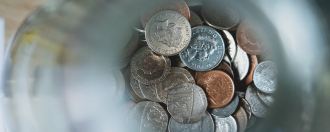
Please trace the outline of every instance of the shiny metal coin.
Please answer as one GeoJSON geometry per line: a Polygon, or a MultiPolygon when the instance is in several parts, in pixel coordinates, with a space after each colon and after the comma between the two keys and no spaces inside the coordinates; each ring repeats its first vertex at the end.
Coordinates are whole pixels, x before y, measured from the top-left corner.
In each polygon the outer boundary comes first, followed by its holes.
{"type": "Polygon", "coordinates": [[[171,63],[169,59],[169,58],[163,56],[159,56],[153,53],[150,48],[146,47],[142,47],[141,49],[136,52],[131,61],[131,71],[134,78],[140,82],[144,84],[148,85],[159,82],[165,79],[168,74],[170,73],[170,69],[171,63]]]}
{"type": "Polygon", "coordinates": [[[219,33],[210,27],[204,26],[199,26],[192,28],[192,39],[187,49],[180,53],[180,57],[183,62],[187,65],[187,67],[193,70],[200,71],[207,71],[212,69],[216,67],[221,61],[224,55],[225,51],[224,43],[222,38],[219,33]]]}
{"type": "Polygon", "coordinates": [[[225,44],[226,50],[226,54],[229,59],[230,60],[232,60],[229,62],[233,62],[233,61],[236,55],[237,51],[237,47],[234,37],[226,30],[220,30],[219,32],[222,36],[225,44]]]}
{"type": "Polygon", "coordinates": [[[222,117],[227,117],[231,115],[236,109],[239,103],[239,99],[238,95],[235,95],[235,96],[229,104],[221,108],[215,108],[210,110],[212,111],[210,111],[212,115],[222,117]]]}
{"type": "Polygon", "coordinates": [[[190,10],[190,17],[191,17],[189,22],[190,22],[191,27],[200,26],[204,24],[202,23],[204,23],[201,19],[197,14],[190,10]]]}
{"type": "Polygon", "coordinates": [[[257,89],[253,83],[251,83],[248,87],[246,93],[245,98],[248,102],[250,104],[252,112],[255,116],[260,117],[266,117],[267,111],[267,106],[264,105],[259,98],[257,94],[257,89]]]}
{"type": "Polygon", "coordinates": [[[168,95],[167,103],[167,107],[168,111],[173,118],[175,120],[180,123],[193,123],[199,121],[203,116],[207,107],[207,99],[205,94],[203,90],[199,86],[189,83],[183,83],[179,85],[178,85],[171,90],[168,95]]]}
{"type": "Polygon", "coordinates": [[[256,87],[261,91],[265,93],[273,93],[276,91],[277,87],[277,69],[274,62],[269,61],[265,61],[258,64],[254,71],[253,77],[253,81],[254,81],[256,87]]]}
{"type": "Polygon", "coordinates": [[[166,56],[170,56],[178,54],[184,50],[185,49],[186,49],[189,44],[191,37],[191,28],[188,20],[179,12],[172,10],[164,10],[157,13],[153,16],[150,19],[147,23],[146,28],[146,38],[148,45],[155,53],[166,56]]]}
{"type": "Polygon", "coordinates": [[[238,108],[233,115],[233,116],[235,119],[237,123],[238,128],[237,132],[244,132],[246,128],[248,121],[248,117],[243,107],[241,106],[238,107],[238,108]]]}
{"type": "Polygon", "coordinates": [[[259,90],[257,90],[257,94],[262,102],[266,104],[267,106],[271,107],[273,105],[274,101],[274,99],[272,95],[270,94],[264,93],[259,90]]]}
{"type": "Polygon", "coordinates": [[[226,53],[225,52],[223,59],[223,61],[230,65],[231,65],[231,61],[228,56],[230,56],[226,53]]]}
{"type": "Polygon", "coordinates": [[[237,80],[242,81],[245,77],[247,74],[249,70],[249,60],[247,54],[239,47],[237,47],[237,54],[233,62],[233,70],[235,74],[235,78],[237,78],[237,80]]]}
{"type": "Polygon", "coordinates": [[[136,104],[132,110],[130,112],[129,116],[127,120],[131,131],[138,132],[147,132],[145,131],[152,132],[166,132],[167,127],[168,123],[168,116],[165,110],[158,103],[149,101],[144,101],[136,104]]]}
{"type": "Polygon", "coordinates": [[[234,118],[231,116],[223,118],[217,116],[213,116],[215,125],[215,132],[237,132],[237,124],[234,118]]]}
{"type": "Polygon", "coordinates": [[[172,118],[170,119],[168,127],[168,131],[171,132],[214,132],[214,123],[211,115],[207,112],[205,112],[205,114],[203,118],[197,122],[193,123],[183,124],[176,121],[172,118]]]}

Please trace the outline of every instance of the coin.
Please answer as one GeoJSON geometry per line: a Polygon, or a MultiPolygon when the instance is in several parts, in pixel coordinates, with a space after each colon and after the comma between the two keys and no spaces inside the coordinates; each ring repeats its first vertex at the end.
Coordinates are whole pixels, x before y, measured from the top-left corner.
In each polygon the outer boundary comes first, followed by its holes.
{"type": "Polygon", "coordinates": [[[145,101],[137,103],[131,111],[127,120],[128,121],[128,125],[132,131],[139,132],[153,131],[162,132],[166,132],[168,123],[168,116],[165,111],[158,103],[149,101],[145,101]]]}
{"type": "Polygon", "coordinates": [[[235,119],[237,123],[238,128],[237,132],[244,132],[246,128],[248,122],[248,118],[246,113],[243,107],[239,106],[238,108],[233,115],[233,116],[235,119]]]}
{"type": "Polygon", "coordinates": [[[235,74],[236,76],[237,74],[236,78],[237,80],[242,81],[244,79],[248,72],[249,68],[249,60],[247,54],[239,47],[237,47],[237,54],[233,62],[233,70],[235,74]]]}
{"type": "Polygon", "coordinates": [[[239,98],[236,94],[235,96],[229,104],[221,108],[217,108],[211,109],[211,114],[215,116],[223,117],[227,117],[231,115],[236,109],[239,103],[239,98]]]}
{"type": "Polygon", "coordinates": [[[229,75],[232,79],[234,79],[234,75],[233,71],[229,65],[223,61],[215,68],[213,69],[218,70],[219,70],[223,71],[229,75]]]}
{"type": "Polygon", "coordinates": [[[248,117],[248,119],[250,119],[252,115],[251,107],[247,100],[243,98],[241,98],[241,100],[240,104],[245,110],[248,117]]]}
{"type": "Polygon", "coordinates": [[[229,29],[235,26],[239,21],[239,16],[238,12],[234,8],[229,5],[226,5],[226,4],[214,1],[209,1],[204,3],[201,12],[202,16],[207,24],[212,27],[220,30],[224,30],[229,29]]]}
{"type": "Polygon", "coordinates": [[[256,122],[257,118],[257,117],[252,114],[251,118],[248,120],[248,123],[246,129],[250,128],[252,126],[254,126],[252,125],[256,122]]]}
{"type": "Polygon", "coordinates": [[[231,33],[226,30],[220,30],[219,32],[223,38],[225,44],[226,50],[226,54],[229,59],[230,60],[232,60],[229,62],[233,62],[234,59],[236,55],[237,50],[236,46],[237,47],[234,37],[231,34],[231,33]]]}
{"type": "Polygon", "coordinates": [[[204,116],[207,106],[207,101],[206,96],[203,90],[199,86],[189,83],[183,83],[179,85],[178,85],[171,90],[168,95],[167,104],[167,108],[170,114],[174,120],[180,123],[193,123],[198,121],[204,116]]]}
{"type": "Polygon", "coordinates": [[[176,11],[172,10],[164,10],[157,13],[153,16],[150,19],[147,24],[146,29],[146,38],[148,46],[156,53],[161,55],[168,56],[172,56],[178,54],[184,50],[185,49],[186,49],[189,44],[191,37],[191,28],[188,20],[180,13],[176,11]]]}
{"type": "Polygon", "coordinates": [[[249,20],[244,20],[239,26],[236,33],[236,37],[239,48],[240,47],[247,53],[253,55],[259,55],[265,52],[265,44],[264,40],[260,39],[262,34],[258,32],[255,26],[251,24],[249,20]]]}
{"type": "Polygon", "coordinates": [[[228,64],[230,65],[231,63],[231,61],[228,56],[230,56],[226,53],[225,53],[223,58],[223,62],[224,61],[228,64]]]}
{"type": "Polygon", "coordinates": [[[257,89],[253,83],[251,83],[248,87],[246,93],[245,99],[247,100],[251,107],[252,112],[255,116],[260,117],[266,117],[267,112],[267,108],[261,101],[258,97],[257,94],[257,89]]]}
{"type": "Polygon", "coordinates": [[[203,25],[203,21],[201,19],[197,14],[190,10],[190,14],[191,18],[189,22],[190,22],[191,27],[193,27],[203,25]]]}
{"type": "Polygon", "coordinates": [[[213,116],[215,124],[215,132],[237,132],[237,125],[235,119],[231,116],[230,116],[223,118],[217,116],[213,116]]]}
{"type": "Polygon", "coordinates": [[[162,1],[157,4],[159,5],[152,6],[151,9],[147,9],[146,12],[142,13],[141,18],[142,25],[146,28],[147,23],[153,15],[163,10],[174,10],[179,12],[183,15],[184,15],[186,19],[190,20],[190,15],[189,8],[185,1],[183,0],[165,0],[167,1],[162,1]]]}
{"type": "Polygon", "coordinates": [[[265,93],[273,93],[276,91],[277,87],[277,70],[274,62],[269,61],[266,61],[259,63],[255,69],[253,75],[253,79],[256,87],[261,91],[265,93]]]}
{"type": "Polygon", "coordinates": [[[131,61],[131,71],[134,78],[140,82],[144,84],[148,85],[159,82],[165,79],[168,74],[170,73],[170,69],[171,63],[169,59],[167,57],[159,56],[155,54],[147,47],[142,47],[133,57],[131,61]]]}
{"type": "Polygon", "coordinates": [[[264,102],[267,106],[271,107],[273,105],[274,101],[274,99],[272,95],[270,94],[264,93],[258,90],[257,89],[257,94],[262,102],[264,102]]]}
{"type": "Polygon", "coordinates": [[[212,70],[204,75],[202,79],[201,77],[197,82],[197,85],[201,86],[204,89],[207,96],[208,102],[208,107],[213,108],[220,108],[226,106],[232,99],[234,95],[235,90],[233,81],[232,80],[229,75],[228,76],[225,72],[221,71],[212,70]]]}
{"type": "Polygon", "coordinates": [[[187,65],[187,67],[193,70],[200,71],[207,71],[212,69],[216,67],[221,61],[224,55],[225,50],[224,45],[222,38],[218,32],[211,28],[206,26],[199,26],[192,28],[192,38],[187,49],[180,53],[180,57],[183,62],[187,65]]]}
{"type": "Polygon", "coordinates": [[[194,123],[183,124],[176,121],[172,118],[170,119],[168,127],[169,132],[214,132],[214,125],[213,120],[210,114],[206,111],[204,117],[200,120],[194,123]]]}
{"type": "Polygon", "coordinates": [[[243,81],[245,85],[246,85],[250,84],[253,80],[253,73],[255,68],[258,64],[258,60],[256,56],[257,55],[248,55],[249,59],[250,65],[248,73],[243,81]]]}
{"type": "MultiPolygon", "coordinates": [[[[125,77],[126,86],[125,84],[126,88],[126,91],[129,97],[136,102],[147,101],[145,98],[142,98],[137,95],[133,90],[130,83],[131,79],[131,72],[130,68],[131,69],[129,65],[126,69],[125,74],[124,78],[125,77]]],[[[134,80],[134,77],[133,78],[134,80]]]]}

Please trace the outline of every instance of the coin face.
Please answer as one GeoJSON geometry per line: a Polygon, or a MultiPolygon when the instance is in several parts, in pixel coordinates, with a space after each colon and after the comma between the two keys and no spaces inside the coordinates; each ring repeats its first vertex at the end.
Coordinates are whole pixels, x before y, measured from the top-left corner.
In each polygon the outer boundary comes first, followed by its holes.
{"type": "Polygon", "coordinates": [[[217,108],[211,109],[211,114],[215,116],[223,117],[227,117],[231,115],[236,109],[239,103],[239,97],[236,95],[229,104],[221,108],[217,108]]]}
{"type": "Polygon", "coordinates": [[[257,89],[253,83],[251,83],[248,87],[246,93],[245,99],[247,100],[251,107],[252,112],[255,116],[260,117],[266,117],[267,111],[267,106],[264,105],[258,97],[257,93],[257,89]]]}
{"type": "Polygon", "coordinates": [[[200,71],[207,71],[212,69],[216,67],[221,61],[224,55],[225,50],[224,45],[222,38],[218,32],[211,28],[206,26],[199,26],[192,28],[192,38],[187,49],[180,53],[180,57],[183,62],[187,65],[187,67],[193,70],[200,71]]]}
{"type": "Polygon", "coordinates": [[[170,114],[174,120],[180,123],[193,123],[199,121],[204,115],[207,107],[207,103],[206,96],[203,90],[199,86],[189,83],[183,83],[179,85],[178,85],[171,90],[168,95],[167,104],[167,108],[170,114]]]}
{"type": "Polygon", "coordinates": [[[237,54],[233,62],[233,70],[235,74],[236,76],[237,74],[236,78],[237,80],[242,81],[246,76],[249,70],[249,60],[247,54],[239,47],[237,47],[237,54]]]}
{"type": "Polygon", "coordinates": [[[243,98],[240,98],[241,100],[240,104],[244,109],[248,117],[248,119],[250,119],[252,115],[251,107],[247,100],[243,98]]]}
{"type": "Polygon", "coordinates": [[[170,72],[170,68],[171,64],[170,60],[166,57],[162,56],[159,56],[153,53],[150,48],[146,47],[144,47],[137,51],[137,52],[133,57],[131,61],[131,71],[134,78],[140,82],[144,84],[148,85],[159,82],[165,79],[166,77],[170,72]]]}
{"type": "Polygon", "coordinates": [[[236,120],[238,128],[237,132],[244,132],[246,128],[248,122],[248,118],[246,113],[243,107],[239,106],[239,108],[237,110],[233,115],[233,116],[236,120]]]}
{"type": "Polygon", "coordinates": [[[264,102],[267,106],[271,107],[273,105],[274,101],[274,99],[272,95],[270,94],[264,93],[258,90],[257,89],[257,94],[262,102],[264,102]]]}
{"type": "Polygon", "coordinates": [[[235,90],[234,88],[234,84],[232,80],[229,75],[222,71],[212,70],[204,75],[204,76],[197,81],[197,85],[201,86],[205,91],[207,96],[208,102],[208,107],[213,108],[220,108],[225,106],[230,103],[234,95],[235,90]]]}
{"type": "Polygon", "coordinates": [[[217,116],[213,116],[215,125],[215,132],[237,132],[237,125],[235,119],[231,116],[230,116],[223,118],[217,116]]]}
{"type": "Polygon", "coordinates": [[[253,78],[255,85],[259,90],[265,93],[273,93],[276,91],[277,87],[277,70],[274,62],[269,61],[265,61],[263,62],[258,64],[254,71],[253,78]]]}
{"type": "Polygon", "coordinates": [[[258,60],[256,56],[257,55],[248,55],[249,60],[250,64],[249,70],[247,75],[246,76],[244,80],[244,84],[246,85],[250,84],[253,80],[253,73],[255,68],[258,64],[258,60]]]}
{"type": "Polygon", "coordinates": [[[226,30],[220,30],[219,32],[223,38],[225,44],[226,50],[226,54],[228,57],[231,63],[232,62],[233,62],[234,59],[236,55],[237,50],[236,46],[237,47],[234,37],[231,34],[231,33],[226,30]]]}
{"type": "Polygon", "coordinates": [[[254,27],[248,20],[244,20],[239,26],[236,33],[236,37],[239,48],[240,47],[247,53],[253,55],[259,55],[264,53],[266,49],[265,48],[265,41],[261,38],[262,34],[257,31],[256,27],[254,27]]]}
{"type": "Polygon", "coordinates": [[[238,24],[239,20],[239,15],[237,11],[232,7],[223,3],[218,2],[214,1],[208,1],[210,2],[205,2],[202,8],[201,12],[202,16],[207,24],[212,27],[220,30],[224,30],[229,29],[233,27],[238,24]]]}
{"type": "Polygon", "coordinates": [[[166,56],[170,56],[178,54],[184,50],[189,44],[191,37],[191,28],[188,20],[180,13],[176,11],[172,10],[164,10],[157,13],[153,16],[150,19],[147,24],[146,29],[146,38],[148,45],[152,50],[158,54],[166,56]]]}
{"type": "Polygon", "coordinates": [[[190,10],[190,14],[191,18],[189,22],[190,22],[191,27],[193,27],[203,25],[203,22],[197,14],[190,10]]]}
{"type": "Polygon", "coordinates": [[[127,120],[130,128],[133,131],[144,132],[149,131],[166,132],[167,127],[168,123],[168,116],[165,110],[158,103],[149,101],[144,101],[136,104],[132,110],[130,112],[129,116],[127,120]]]}
{"type": "Polygon", "coordinates": [[[169,132],[214,132],[214,123],[212,118],[210,114],[206,111],[204,117],[200,120],[194,123],[183,124],[176,121],[172,118],[170,119],[168,128],[169,132]]]}

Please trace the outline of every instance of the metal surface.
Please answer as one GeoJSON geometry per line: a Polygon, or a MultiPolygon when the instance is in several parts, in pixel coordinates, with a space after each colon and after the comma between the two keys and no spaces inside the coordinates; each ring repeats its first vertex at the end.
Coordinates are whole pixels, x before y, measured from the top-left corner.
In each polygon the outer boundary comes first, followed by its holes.
{"type": "Polygon", "coordinates": [[[227,117],[234,113],[239,103],[239,98],[237,94],[228,105],[224,106],[225,107],[211,109],[211,112],[210,113],[215,116],[218,116],[224,118],[222,117],[227,117]]]}
{"type": "Polygon", "coordinates": [[[256,87],[263,92],[268,93],[273,93],[276,91],[277,87],[277,69],[274,62],[269,61],[265,61],[263,62],[258,64],[254,71],[253,78],[254,82],[256,87]]]}
{"type": "Polygon", "coordinates": [[[224,118],[219,117],[215,116],[213,116],[215,124],[215,132],[237,132],[237,128],[238,130],[237,125],[235,119],[231,116],[224,118]]]}
{"type": "Polygon", "coordinates": [[[211,116],[208,112],[205,112],[205,114],[203,118],[197,122],[193,123],[183,124],[176,121],[172,118],[170,119],[168,127],[168,131],[171,132],[214,132],[215,127],[214,126],[214,122],[211,116]]]}

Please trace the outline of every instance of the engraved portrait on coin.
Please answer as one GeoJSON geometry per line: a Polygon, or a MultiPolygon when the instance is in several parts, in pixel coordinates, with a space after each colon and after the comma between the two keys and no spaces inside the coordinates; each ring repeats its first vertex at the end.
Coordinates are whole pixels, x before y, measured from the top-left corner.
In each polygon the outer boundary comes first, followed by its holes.
{"type": "Polygon", "coordinates": [[[176,121],[172,118],[170,119],[168,127],[169,132],[214,132],[214,123],[212,118],[210,114],[206,111],[204,117],[200,120],[198,122],[185,124],[181,123],[180,123],[176,121]]]}
{"type": "Polygon", "coordinates": [[[276,91],[277,87],[277,70],[274,62],[269,61],[265,61],[259,64],[258,64],[254,71],[253,78],[255,85],[259,90],[265,93],[273,93],[276,91]]]}

